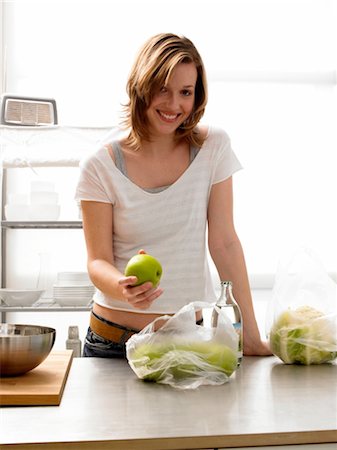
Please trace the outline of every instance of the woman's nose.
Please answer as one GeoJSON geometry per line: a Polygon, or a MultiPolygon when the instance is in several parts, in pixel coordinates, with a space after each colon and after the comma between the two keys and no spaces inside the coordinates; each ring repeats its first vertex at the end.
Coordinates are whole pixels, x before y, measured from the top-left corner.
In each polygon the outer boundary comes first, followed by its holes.
{"type": "Polygon", "coordinates": [[[170,107],[172,109],[177,108],[179,106],[179,102],[178,95],[176,93],[172,92],[168,95],[167,99],[167,103],[170,107]]]}

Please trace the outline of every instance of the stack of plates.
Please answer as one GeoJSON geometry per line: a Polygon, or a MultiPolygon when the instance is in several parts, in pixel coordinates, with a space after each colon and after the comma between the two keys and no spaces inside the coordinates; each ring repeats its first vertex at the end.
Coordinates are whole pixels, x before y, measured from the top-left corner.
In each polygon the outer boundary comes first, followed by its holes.
{"type": "Polygon", "coordinates": [[[88,272],[59,272],[57,275],[57,283],[53,287],[53,299],[61,306],[88,306],[92,300],[95,290],[95,288],[91,282],[87,273],[88,272]]]}

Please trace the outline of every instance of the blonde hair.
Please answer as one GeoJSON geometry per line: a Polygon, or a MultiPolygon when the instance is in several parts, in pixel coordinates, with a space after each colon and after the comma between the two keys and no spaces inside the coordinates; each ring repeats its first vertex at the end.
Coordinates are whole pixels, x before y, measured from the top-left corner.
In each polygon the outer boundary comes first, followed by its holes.
{"type": "Polygon", "coordinates": [[[207,81],[203,62],[199,53],[192,42],[186,37],[168,33],[156,34],[146,42],[140,50],[132,67],[127,84],[127,92],[129,100],[124,106],[124,119],[121,124],[131,130],[126,141],[130,148],[138,151],[142,140],[150,140],[147,118],[145,113],[151,103],[154,94],[158,88],[166,85],[175,67],[181,63],[194,63],[197,70],[197,78],[195,90],[195,100],[193,110],[189,118],[176,131],[177,140],[185,139],[192,145],[200,147],[204,139],[201,134],[197,132],[196,127],[204,113],[207,102],[207,81]]]}

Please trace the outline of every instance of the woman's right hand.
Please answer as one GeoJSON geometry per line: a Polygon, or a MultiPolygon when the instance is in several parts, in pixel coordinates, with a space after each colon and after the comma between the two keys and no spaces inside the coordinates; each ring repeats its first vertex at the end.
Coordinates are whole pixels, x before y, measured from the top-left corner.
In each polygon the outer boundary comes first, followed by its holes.
{"type": "Polygon", "coordinates": [[[138,286],[134,286],[135,283],[137,283],[137,277],[133,276],[129,276],[120,278],[118,282],[122,289],[122,293],[125,301],[134,307],[138,309],[148,309],[155,300],[163,293],[162,289],[158,287],[154,288],[152,282],[146,282],[138,286]]]}

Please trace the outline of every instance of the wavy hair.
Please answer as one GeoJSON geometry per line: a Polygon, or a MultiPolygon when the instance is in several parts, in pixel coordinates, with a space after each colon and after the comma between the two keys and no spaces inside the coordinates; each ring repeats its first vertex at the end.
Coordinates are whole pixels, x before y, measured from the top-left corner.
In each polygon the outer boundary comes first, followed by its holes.
{"type": "Polygon", "coordinates": [[[176,140],[185,139],[192,145],[200,147],[204,139],[195,128],[204,114],[208,98],[206,74],[202,58],[194,45],[188,38],[169,33],[156,34],[146,42],[140,50],[132,68],[127,83],[127,92],[129,99],[127,103],[123,105],[124,117],[121,124],[126,128],[130,128],[130,132],[126,140],[128,145],[135,150],[139,150],[142,140],[150,141],[150,136],[146,112],[150,105],[154,94],[160,87],[166,85],[175,67],[181,63],[194,63],[197,70],[197,78],[195,90],[195,100],[193,110],[189,117],[176,131],[176,140]]]}

